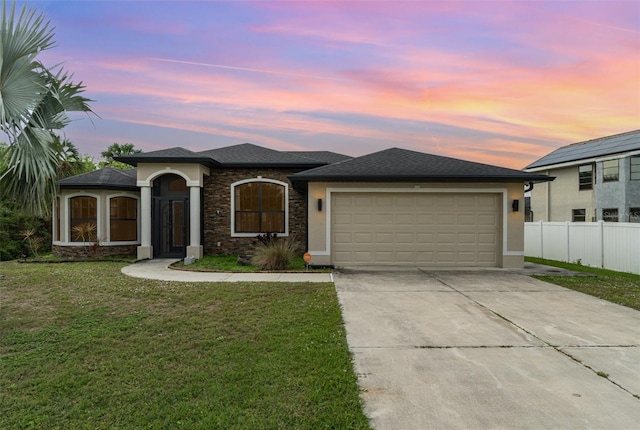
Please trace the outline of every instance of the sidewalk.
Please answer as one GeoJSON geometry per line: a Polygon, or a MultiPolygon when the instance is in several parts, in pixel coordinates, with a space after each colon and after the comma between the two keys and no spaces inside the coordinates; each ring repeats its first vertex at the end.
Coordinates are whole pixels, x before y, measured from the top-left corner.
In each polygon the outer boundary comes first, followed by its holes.
{"type": "Polygon", "coordinates": [[[189,282],[333,282],[333,278],[331,273],[299,272],[301,273],[262,273],[250,272],[240,273],[218,272],[199,272],[171,269],[167,266],[179,260],[177,259],[151,259],[137,262],[131,265],[122,268],[121,273],[132,277],[166,281],[189,282]]]}

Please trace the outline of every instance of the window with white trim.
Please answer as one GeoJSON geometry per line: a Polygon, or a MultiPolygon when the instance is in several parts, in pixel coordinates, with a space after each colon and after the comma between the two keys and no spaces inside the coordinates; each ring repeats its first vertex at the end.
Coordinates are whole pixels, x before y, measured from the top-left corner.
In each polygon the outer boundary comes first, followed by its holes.
{"type": "Polygon", "coordinates": [[[70,215],[70,229],[72,242],[88,242],[96,240],[97,236],[97,198],[88,196],[77,196],[69,199],[70,215]]]}
{"type": "Polygon", "coordinates": [[[233,212],[234,217],[232,228],[232,234],[287,233],[287,222],[286,224],[288,186],[278,181],[270,181],[258,179],[254,181],[243,181],[232,185],[232,194],[234,203],[233,212]]]}
{"type": "Polygon", "coordinates": [[[109,199],[110,204],[109,208],[110,234],[110,241],[137,241],[137,199],[130,197],[120,196],[109,199]]]}

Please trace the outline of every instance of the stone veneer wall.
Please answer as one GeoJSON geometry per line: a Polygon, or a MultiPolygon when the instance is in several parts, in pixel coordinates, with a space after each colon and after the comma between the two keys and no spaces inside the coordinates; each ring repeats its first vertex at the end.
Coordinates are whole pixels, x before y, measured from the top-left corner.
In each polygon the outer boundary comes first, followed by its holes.
{"type": "Polygon", "coordinates": [[[203,227],[204,239],[204,254],[216,255],[227,254],[250,255],[256,243],[256,238],[231,237],[231,188],[231,184],[241,180],[256,178],[260,176],[266,179],[272,179],[284,182],[289,184],[289,238],[293,238],[300,243],[300,253],[304,252],[306,241],[307,218],[306,213],[306,197],[294,190],[286,176],[300,171],[300,169],[211,169],[211,176],[205,176],[203,205],[204,215],[203,227]]]}
{"type": "Polygon", "coordinates": [[[68,246],[52,245],[52,254],[58,257],[73,259],[93,258],[112,257],[136,257],[137,245],[127,245],[101,246],[96,249],[93,245],[88,245],[85,247],[81,245],[77,246],[68,246]]]}

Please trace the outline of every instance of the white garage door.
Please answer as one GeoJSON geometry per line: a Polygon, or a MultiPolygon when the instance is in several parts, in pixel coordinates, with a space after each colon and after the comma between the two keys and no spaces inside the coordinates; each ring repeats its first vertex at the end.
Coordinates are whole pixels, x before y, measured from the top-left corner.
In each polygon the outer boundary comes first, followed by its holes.
{"type": "Polygon", "coordinates": [[[368,265],[476,266],[495,266],[499,264],[501,214],[501,198],[499,194],[480,193],[476,194],[404,193],[334,193],[331,206],[332,224],[332,248],[333,264],[339,266],[368,265]]]}

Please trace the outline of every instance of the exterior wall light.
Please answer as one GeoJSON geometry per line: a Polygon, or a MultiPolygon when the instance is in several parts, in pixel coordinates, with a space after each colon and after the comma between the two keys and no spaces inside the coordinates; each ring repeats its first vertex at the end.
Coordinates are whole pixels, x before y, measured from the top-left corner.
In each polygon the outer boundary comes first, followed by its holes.
{"type": "Polygon", "coordinates": [[[517,199],[512,201],[512,211],[514,212],[518,212],[519,210],[519,199],[518,201],[517,199]]]}
{"type": "Polygon", "coordinates": [[[323,206],[323,202],[321,198],[317,199],[317,209],[318,211],[322,211],[323,206]]]}

